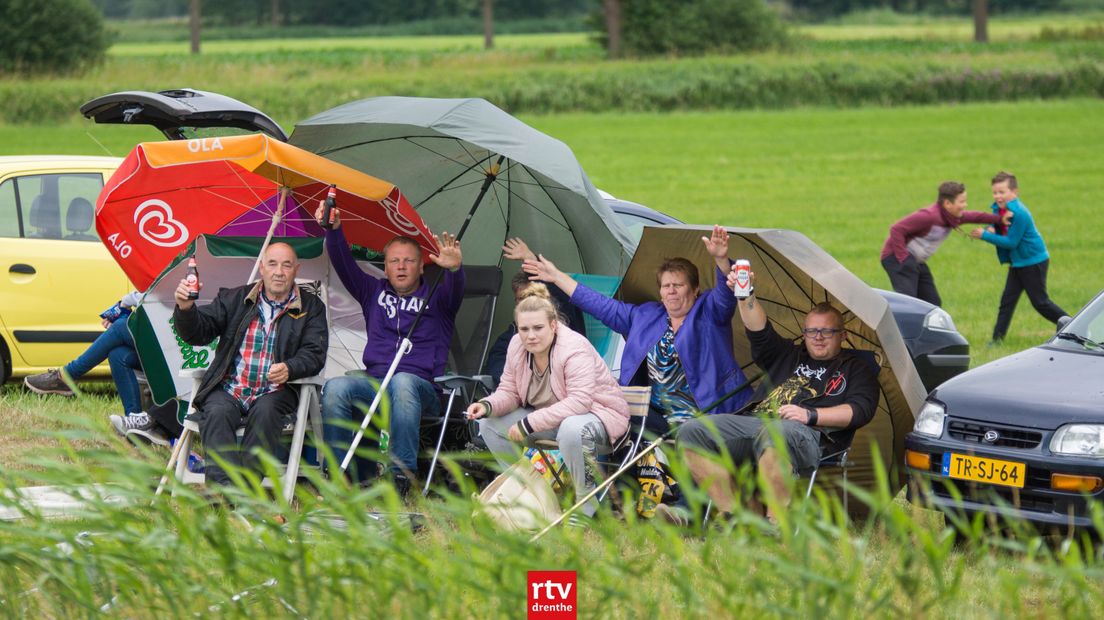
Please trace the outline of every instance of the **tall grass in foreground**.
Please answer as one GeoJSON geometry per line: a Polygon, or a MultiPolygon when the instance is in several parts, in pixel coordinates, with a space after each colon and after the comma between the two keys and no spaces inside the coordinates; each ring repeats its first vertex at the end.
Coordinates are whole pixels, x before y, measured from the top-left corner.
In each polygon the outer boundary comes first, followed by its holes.
{"type": "MultiPolygon", "coordinates": [[[[6,489],[33,484],[110,484],[129,505],[95,499],[69,519],[51,520],[29,510],[23,520],[0,523],[0,614],[4,617],[278,617],[517,618],[524,612],[527,570],[577,570],[580,617],[743,617],[759,615],[808,617],[981,616],[1092,616],[1102,603],[1104,568],[1099,551],[1080,538],[1053,546],[1024,532],[1009,540],[984,531],[978,522],[957,537],[930,513],[902,504],[885,485],[861,496],[873,517],[861,523],[849,523],[835,497],[819,493],[807,504],[797,500],[777,531],[751,513],[738,513],[727,530],[707,529],[692,536],[665,525],[602,514],[587,530],[559,529],[532,545],[527,534],[502,533],[483,517],[472,518],[471,488],[415,505],[428,516],[425,528],[414,534],[393,491],[385,485],[355,491],[312,475],[309,486],[300,485],[298,508],[271,501],[250,483],[230,494],[238,510],[212,509],[192,488],[179,488],[176,498],[151,498],[163,457],[104,449],[97,425],[75,425],[59,434],[60,453],[42,453],[36,473],[0,473],[6,489]],[[369,506],[387,513],[378,521],[366,512],[369,506]]],[[[692,504],[700,510],[702,495],[693,492],[692,504]]]]}

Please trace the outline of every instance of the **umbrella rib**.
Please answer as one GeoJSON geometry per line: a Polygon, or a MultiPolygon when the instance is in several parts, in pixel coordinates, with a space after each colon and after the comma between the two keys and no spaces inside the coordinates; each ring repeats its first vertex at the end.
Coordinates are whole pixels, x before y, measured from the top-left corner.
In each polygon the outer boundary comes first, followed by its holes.
{"type": "Polygon", "coordinates": [[[482,163],[489,160],[494,154],[490,154],[486,159],[476,162],[470,166],[466,167],[464,170],[442,185],[431,194],[418,203],[412,206],[416,211],[430,200],[447,189],[453,183],[477,167],[482,163]]]}
{"type": "MultiPolygon", "coordinates": [[[[515,192],[505,185],[505,189],[511,197],[515,197],[523,202],[558,226],[570,231],[570,227],[566,225],[566,222],[562,223],[558,221],[552,216],[516,192],[515,192]]],[[[553,204],[556,204],[554,199],[550,196],[549,197],[553,204]]],[[[574,240],[578,243],[578,239],[574,240]]]]}
{"type": "MultiPolygon", "coordinates": [[[[461,166],[469,166],[468,164],[443,153],[437,152],[425,145],[414,141],[414,138],[420,138],[463,142],[463,139],[441,135],[439,136],[428,135],[424,136],[397,136],[363,141],[340,146],[326,150],[318,151],[317,154],[324,156],[342,151],[348,149],[369,145],[393,141],[404,141],[461,166]]],[[[484,161],[494,156],[491,153],[484,161]]],[[[468,171],[472,168],[468,167],[468,171]]]]}

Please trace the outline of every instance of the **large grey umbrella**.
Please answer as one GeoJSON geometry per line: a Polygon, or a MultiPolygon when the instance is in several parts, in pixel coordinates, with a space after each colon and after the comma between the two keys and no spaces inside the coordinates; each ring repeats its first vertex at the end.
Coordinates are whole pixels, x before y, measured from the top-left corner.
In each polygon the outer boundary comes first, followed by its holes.
{"type": "MultiPolygon", "coordinates": [[[[815,303],[827,301],[843,312],[847,333],[844,347],[871,351],[879,365],[880,392],[877,411],[872,422],[855,434],[850,457],[854,465],[848,471],[848,481],[867,488],[874,485],[873,454],[875,446],[899,489],[902,483],[899,472],[903,457],[904,435],[912,429],[915,414],[922,406],[926,393],[886,301],[826,252],[801,233],[789,230],[729,228],[729,257],[750,260],[755,277],[755,292],[776,330],[785,337],[797,340],[804,325],[805,314],[815,303]]],[[[712,287],[713,259],[705,251],[699,238],[710,235],[711,228],[696,226],[646,227],[618,294],[626,301],[636,303],[656,299],[655,270],[665,257],[683,256],[698,265],[702,275],[701,288],[712,287]]],[[[738,361],[745,366],[751,365],[750,350],[738,312],[733,320],[734,350],[738,361]]]]}
{"type": "MultiPolygon", "coordinates": [[[[430,229],[454,232],[462,241],[466,265],[500,265],[501,247],[507,238],[519,236],[533,249],[570,271],[620,276],[629,262],[625,249],[631,242],[566,145],[528,126],[484,100],[383,97],[349,103],[314,116],[297,125],[289,142],[360,171],[369,172],[398,186],[430,229]]],[[[341,466],[347,466],[401,357],[410,351],[409,334],[403,341],[341,466]]],[[[493,327],[497,331],[511,319],[509,304],[500,304],[493,327]]],[[[456,329],[464,334],[471,328],[458,320],[456,329]]],[[[509,280],[505,278],[501,294],[508,292],[509,280]]]]}
{"type": "MultiPolygon", "coordinates": [[[[396,184],[432,230],[456,232],[461,229],[487,180],[492,181],[474,211],[462,240],[465,264],[500,265],[502,242],[517,235],[566,271],[621,276],[630,261],[625,249],[632,241],[597,192],[567,145],[534,129],[485,100],[381,97],[348,103],[299,122],[290,139],[290,143],[396,184]]],[[[501,304],[496,326],[509,321],[510,305],[501,304]]],[[[503,291],[508,287],[510,273],[505,275],[503,291]]]]}

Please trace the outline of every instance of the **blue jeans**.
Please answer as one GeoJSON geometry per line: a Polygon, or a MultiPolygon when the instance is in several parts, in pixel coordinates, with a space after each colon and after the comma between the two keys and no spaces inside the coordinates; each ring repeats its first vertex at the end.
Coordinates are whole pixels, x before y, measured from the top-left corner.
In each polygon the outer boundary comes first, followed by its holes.
{"type": "Polygon", "coordinates": [[[140,370],[141,366],[132,337],[126,326],[126,319],[122,318],[114,322],[77,358],[65,366],[64,370],[74,380],[79,378],[107,359],[111,370],[111,374],[123,405],[124,414],[141,411],[140,391],[135,370],[140,370]]]}
{"type": "MultiPolygon", "coordinates": [[[[407,373],[396,373],[387,387],[387,393],[373,417],[373,424],[378,426],[383,414],[389,414],[389,451],[392,462],[390,468],[393,473],[417,473],[417,458],[419,449],[422,414],[439,415],[441,405],[438,393],[432,383],[415,375],[407,373]]],[[[327,381],[323,389],[321,401],[324,439],[339,463],[345,456],[355,434],[353,427],[361,422],[375,396],[379,380],[360,376],[342,376],[327,381]]],[[[355,460],[359,479],[364,479],[370,465],[359,457],[355,460]]]]}

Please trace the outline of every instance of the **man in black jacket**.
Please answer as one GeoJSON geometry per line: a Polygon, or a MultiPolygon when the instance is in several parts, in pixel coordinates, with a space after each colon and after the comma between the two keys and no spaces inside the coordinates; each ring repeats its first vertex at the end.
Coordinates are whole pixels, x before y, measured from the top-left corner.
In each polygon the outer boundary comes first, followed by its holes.
{"type": "MultiPolygon", "coordinates": [[[[214,359],[193,399],[197,409],[191,418],[198,423],[202,440],[209,453],[232,467],[257,470],[258,461],[254,448],[272,453],[279,441],[285,417],[295,411],[298,401],[298,391],[287,385],[289,381],[318,374],[326,363],[328,332],[324,305],[320,299],[295,285],[299,264],[294,248],[285,243],[273,243],[265,251],[260,268],[261,282],[230,289],[221,289],[212,303],[199,308],[189,299],[186,282],[182,279],[175,293],[174,325],[178,335],[190,345],[205,345],[219,338],[214,359]],[[244,419],[245,433],[239,449],[235,434],[244,419]]],[[[207,482],[222,485],[231,483],[228,474],[215,458],[207,458],[207,482]]]]}
{"type": "MultiPolygon", "coordinates": [[[[701,452],[719,452],[718,434],[736,466],[744,462],[753,462],[765,480],[780,507],[789,504],[789,491],[783,463],[788,463],[795,473],[809,473],[823,456],[848,446],[854,431],[870,422],[876,410],[879,390],[875,365],[860,352],[841,348],[845,335],[842,314],[828,303],[817,304],[806,314],[803,331],[804,343],[796,344],[776,333],[754,293],[737,303],[747,333],[754,362],[769,375],[759,385],[747,409],[747,415],[723,414],[692,420],[679,429],[678,444],[688,448],[686,459],[691,474],[699,484],[708,483],[707,493],[722,513],[732,512],[735,501],[734,481],[729,469],[701,452]],[[771,436],[772,430],[780,437],[788,454],[780,455],[771,436]]],[[[735,283],[734,269],[729,276],[729,288],[735,283]]],[[[772,511],[768,509],[768,519],[775,520],[772,511]]]]}

